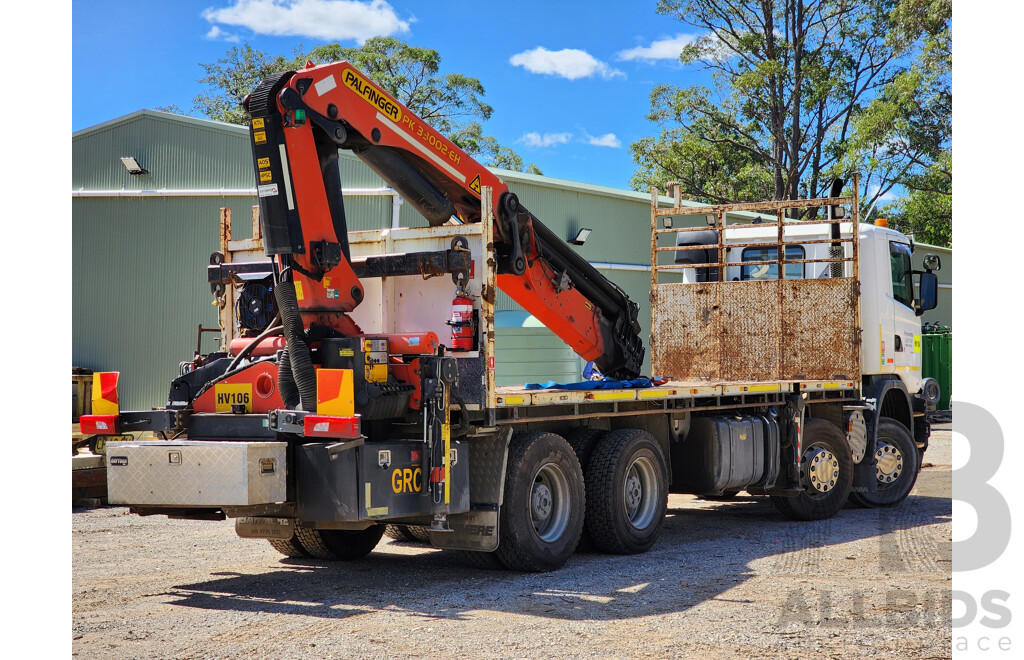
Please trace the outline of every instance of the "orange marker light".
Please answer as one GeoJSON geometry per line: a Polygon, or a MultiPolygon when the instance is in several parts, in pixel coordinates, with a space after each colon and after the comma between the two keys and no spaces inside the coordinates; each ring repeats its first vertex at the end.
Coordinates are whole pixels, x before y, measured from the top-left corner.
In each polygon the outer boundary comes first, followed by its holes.
{"type": "Polygon", "coordinates": [[[322,369],[317,370],[317,412],[321,415],[344,417],[354,417],[354,399],[353,372],[349,369],[322,369]]]}
{"type": "Polygon", "coordinates": [[[117,388],[119,372],[94,372],[93,377],[92,400],[92,415],[119,415],[119,402],[117,388]]]}

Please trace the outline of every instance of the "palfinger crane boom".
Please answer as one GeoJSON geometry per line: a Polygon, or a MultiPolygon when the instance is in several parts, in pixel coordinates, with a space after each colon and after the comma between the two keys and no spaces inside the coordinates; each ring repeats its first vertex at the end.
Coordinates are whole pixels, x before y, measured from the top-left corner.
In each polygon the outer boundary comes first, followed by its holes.
{"type": "Polygon", "coordinates": [[[277,257],[282,268],[289,268],[302,293],[298,306],[304,322],[324,321],[345,335],[358,334],[358,329],[344,314],[359,305],[364,293],[350,262],[337,149],[349,149],[393,187],[434,226],[444,224],[454,216],[464,223],[480,222],[480,189],[491,186],[498,204],[495,253],[498,258],[498,286],[603,373],[629,379],[639,374],[645,353],[637,320],[638,306],[524,208],[501,180],[345,61],[270,76],[244,102],[251,117],[251,134],[266,252],[277,257]]]}

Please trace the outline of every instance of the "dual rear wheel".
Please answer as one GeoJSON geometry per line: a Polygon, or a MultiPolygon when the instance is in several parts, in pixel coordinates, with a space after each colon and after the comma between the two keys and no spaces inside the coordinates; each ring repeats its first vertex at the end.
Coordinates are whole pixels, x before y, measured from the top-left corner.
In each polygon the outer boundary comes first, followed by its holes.
{"type": "Polygon", "coordinates": [[[574,432],[570,441],[550,432],[516,434],[510,443],[504,500],[500,513],[501,541],[495,555],[506,568],[524,571],[542,571],[558,569],[574,553],[582,538],[601,551],[622,554],[645,552],[655,542],[661,529],[667,504],[667,468],[661,448],[649,433],[634,428],[606,432],[587,429],[574,432]]]}

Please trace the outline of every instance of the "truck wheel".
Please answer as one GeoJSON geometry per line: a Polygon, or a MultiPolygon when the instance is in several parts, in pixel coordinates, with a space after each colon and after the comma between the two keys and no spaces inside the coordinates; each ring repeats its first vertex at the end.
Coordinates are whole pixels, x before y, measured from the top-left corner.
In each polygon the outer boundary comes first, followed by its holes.
{"type": "Polygon", "coordinates": [[[657,539],[662,527],[667,506],[667,469],[662,451],[656,440],[648,432],[637,429],[619,429],[609,433],[595,448],[586,473],[586,527],[596,546],[603,551],[618,554],[635,554],[647,551],[657,539]]]}
{"type": "Polygon", "coordinates": [[[326,560],[350,560],[360,558],[371,552],[379,542],[384,533],[384,525],[374,525],[366,529],[357,531],[345,530],[317,530],[300,527],[295,528],[295,538],[308,553],[313,557],[326,560]]]}
{"type": "Polygon", "coordinates": [[[801,480],[804,490],[801,494],[791,497],[772,496],[771,500],[780,512],[794,520],[818,520],[832,517],[840,510],[846,501],[852,485],[854,464],[849,446],[843,433],[834,424],[822,419],[808,419],[804,428],[802,453],[800,467],[801,480]]]}
{"type": "MultiPolygon", "coordinates": [[[[586,427],[578,427],[569,433],[566,438],[576,455],[584,475],[586,475],[591,456],[594,448],[609,432],[601,429],[586,427]]],[[[592,552],[597,549],[585,524],[575,552],[592,552]]]]}
{"type": "Polygon", "coordinates": [[[268,539],[269,544],[276,550],[287,557],[292,558],[307,558],[312,556],[298,542],[294,536],[290,539],[285,540],[281,539],[268,539]]]}
{"type": "Polygon", "coordinates": [[[535,572],[559,569],[575,551],[583,526],[585,499],[582,471],[571,447],[561,436],[547,432],[515,434],[510,444],[503,503],[500,510],[501,538],[495,555],[508,569],[535,572]]]}
{"type": "Polygon", "coordinates": [[[876,492],[850,493],[850,500],[867,507],[890,506],[900,503],[907,497],[915,485],[920,468],[920,455],[908,429],[901,422],[888,418],[880,418],[878,425],[876,451],[875,455],[876,465],[877,488],[876,492]]]}

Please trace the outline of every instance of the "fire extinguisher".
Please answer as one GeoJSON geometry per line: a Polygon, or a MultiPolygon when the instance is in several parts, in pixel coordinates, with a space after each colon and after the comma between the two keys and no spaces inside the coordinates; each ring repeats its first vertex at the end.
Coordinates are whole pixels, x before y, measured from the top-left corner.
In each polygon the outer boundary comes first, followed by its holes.
{"type": "Polygon", "coordinates": [[[477,330],[473,310],[473,302],[466,290],[460,286],[452,303],[452,318],[446,323],[452,327],[451,350],[456,351],[470,351],[475,349],[477,330]]]}

